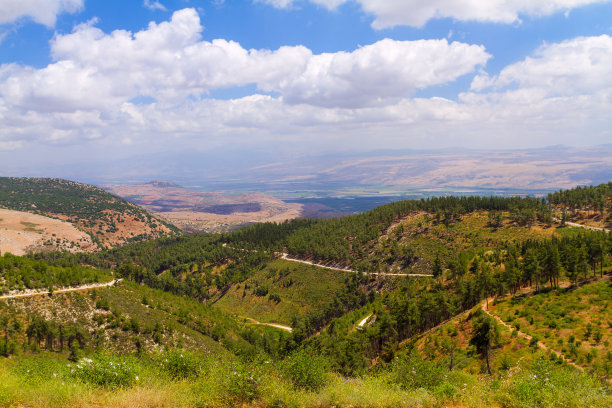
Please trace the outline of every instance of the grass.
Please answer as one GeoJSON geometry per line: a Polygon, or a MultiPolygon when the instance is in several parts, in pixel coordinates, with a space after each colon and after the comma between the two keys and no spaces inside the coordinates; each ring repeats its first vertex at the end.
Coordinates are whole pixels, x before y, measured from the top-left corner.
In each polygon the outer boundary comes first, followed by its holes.
{"type": "MultiPolygon", "coordinates": [[[[86,365],[88,360],[71,363],[61,356],[50,354],[13,358],[0,365],[0,406],[59,407],[97,406],[114,407],[222,407],[234,406],[255,407],[430,407],[453,406],[492,407],[605,407],[612,403],[609,391],[590,376],[565,367],[560,367],[541,359],[528,367],[522,367],[494,378],[460,372],[447,373],[437,385],[405,389],[394,383],[390,372],[384,371],[359,378],[348,379],[331,373],[323,386],[315,391],[294,385],[276,363],[262,359],[251,362],[242,362],[234,358],[221,359],[213,355],[189,354],[189,358],[196,362],[199,369],[187,378],[174,376],[160,361],[167,357],[165,353],[136,356],[96,354],[91,356],[91,360],[109,362],[127,367],[131,377],[130,383],[115,383],[77,375],[73,371],[77,365],[86,365]]],[[[101,378],[107,374],[97,373],[101,378]]]]}

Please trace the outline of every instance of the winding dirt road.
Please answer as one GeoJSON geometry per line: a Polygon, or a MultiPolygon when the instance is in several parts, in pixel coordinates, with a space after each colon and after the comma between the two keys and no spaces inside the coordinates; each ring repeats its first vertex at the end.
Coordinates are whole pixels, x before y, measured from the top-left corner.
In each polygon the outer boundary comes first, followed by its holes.
{"type": "MultiPolygon", "coordinates": [[[[297,258],[292,258],[286,253],[282,253],[281,258],[288,261],[301,263],[319,267],[324,268],[331,270],[340,271],[350,273],[360,273],[356,271],[349,268],[345,268],[336,266],[331,266],[323,264],[316,263],[311,261],[302,260],[297,258]]],[[[372,272],[368,272],[367,274],[378,276],[396,276],[419,277],[433,277],[433,274],[408,274],[394,273],[372,272]]]]}
{"type": "Polygon", "coordinates": [[[572,222],[567,222],[567,220],[565,224],[569,226],[583,228],[596,231],[603,231],[607,233],[611,230],[606,228],[600,227],[590,226],[572,222]]]}
{"type": "Polygon", "coordinates": [[[278,324],[270,323],[263,323],[249,317],[243,317],[244,319],[248,320],[252,323],[251,324],[267,326],[272,327],[286,331],[291,333],[292,332],[292,328],[290,327],[278,324]]]}
{"type": "MultiPolygon", "coordinates": [[[[123,280],[121,279],[117,279],[109,282],[96,284],[84,285],[68,288],[53,290],[53,294],[80,291],[112,286],[117,283],[123,280]]],[[[0,300],[3,299],[8,299],[29,297],[48,294],[51,293],[47,290],[39,291],[41,290],[34,290],[23,293],[13,294],[0,296],[0,300]]]]}

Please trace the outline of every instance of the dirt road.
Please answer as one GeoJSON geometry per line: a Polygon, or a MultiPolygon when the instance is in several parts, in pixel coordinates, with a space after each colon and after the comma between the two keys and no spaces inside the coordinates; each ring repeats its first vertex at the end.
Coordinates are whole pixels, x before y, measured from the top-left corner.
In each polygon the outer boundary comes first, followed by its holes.
{"type": "MultiPolygon", "coordinates": [[[[346,272],[351,273],[358,273],[360,272],[351,269],[338,266],[331,266],[310,261],[303,260],[296,258],[292,258],[286,253],[282,253],[281,258],[288,261],[301,263],[319,267],[324,268],[331,270],[346,272]]],[[[430,274],[408,274],[394,273],[372,272],[368,272],[367,274],[378,276],[396,276],[419,277],[434,277],[430,274]]]]}
{"type": "MultiPolygon", "coordinates": [[[[112,286],[116,283],[120,282],[123,279],[119,279],[104,283],[84,285],[68,288],[53,290],[53,294],[80,291],[112,286]]],[[[0,296],[0,299],[8,299],[28,297],[36,296],[41,295],[45,295],[51,293],[47,290],[32,290],[23,293],[13,294],[0,296]]]]}
{"type": "MultiPolygon", "coordinates": [[[[531,341],[534,337],[521,331],[512,326],[505,322],[499,317],[488,310],[486,306],[487,304],[487,300],[481,302],[480,306],[483,312],[495,319],[498,323],[512,331],[516,330],[517,336],[525,339],[531,341]]],[[[537,342],[538,347],[546,351],[549,351],[553,353],[559,358],[578,369],[584,372],[584,368],[578,365],[573,362],[566,359],[561,352],[550,348],[545,344],[541,340],[537,342]]],[[[492,302],[494,299],[489,297],[488,301],[492,302]]]]}
{"type": "Polygon", "coordinates": [[[288,332],[292,332],[292,328],[290,327],[278,324],[270,323],[263,323],[256,320],[252,318],[247,317],[243,317],[244,319],[249,320],[251,324],[267,326],[277,328],[288,332]]]}

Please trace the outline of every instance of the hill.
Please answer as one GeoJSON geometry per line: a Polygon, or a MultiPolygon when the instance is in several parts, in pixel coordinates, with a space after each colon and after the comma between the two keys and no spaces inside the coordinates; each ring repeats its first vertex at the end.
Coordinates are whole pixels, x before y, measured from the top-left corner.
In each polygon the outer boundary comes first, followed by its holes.
{"type": "Polygon", "coordinates": [[[178,234],[178,229],[166,221],[118,197],[112,195],[97,187],[60,179],[30,178],[12,178],[2,177],[0,181],[0,207],[7,209],[31,213],[53,218],[70,223],[90,236],[94,244],[99,248],[109,248],[114,246],[136,241],[174,235],[178,234]]]}
{"type": "Polygon", "coordinates": [[[612,257],[612,234],[565,225],[555,220],[553,207],[547,201],[533,198],[448,197],[392,203],[352,217],[256,224],[225,234],[195,234],[134,243],[95,253],[42,253],[21,257],[8,256],[0,273],[12,289],[28,281],[32,287],[47,287],[44,276],[73,276],[76,283],[93,278],[93,270],[122,280],[118,285],[85,292],[0,300],[0,343],[10,358],[0,369],[0,405],[117,405],[176,406],[329,407],[333,406],[392,407],[464,406],[485,407],[608,407],[611,399],[609,340],[609,281],[612,257]],[[295,259],[321,262],[320,267],[280,258],[289,251],[295,259]],[[59,327],[71,336],[70,347],[60,345],[59,327]],[[352,270],[332,269],[324,265],[351,266],[352,270]],[[386,272],[402,272],[403,276],[385,276],[386,272]]]}
{"type": "Polygon", "coordinates": [[[200,192],[188,189],[167,181],[154,181],[144,184],[103,186],[104,189],[163,217],[188,232],[221,232],[228,231],[249,223],[271,221],[280,222],[300,216],[302,211],[302,204],[288,203],[262,193],[223,194],[212,192],[200,192]]]}

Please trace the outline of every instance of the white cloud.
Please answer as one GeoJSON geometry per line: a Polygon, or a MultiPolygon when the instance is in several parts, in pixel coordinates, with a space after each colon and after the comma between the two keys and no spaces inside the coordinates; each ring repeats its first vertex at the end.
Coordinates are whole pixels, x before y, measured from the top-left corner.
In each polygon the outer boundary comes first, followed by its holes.
{"type": "Polygon", "coordinates": [[[0,3],[0,24],[10,23],[20,18],[30,18],[34,21],[52,28],[55,24],[57,15],[64,12],[73,13],[82,9],[83,5],[83,0],[2,0],[0,3]]]}
{"type": "Polygon", "coordinates": [[[293,4],[294,0],[254,0],[257,2],[265,3],[277,8],[287,8],[293,4]]]}
{"type": "MultiPolygon", "coordinates": [[[[502,23],[513,23],[519,21],[521,15],[525,15],[538,17],[569,10],[589,4],[606,3],[611,0],[431,0],[427,1],[419,0],[309,0],[310,2],[324,6],[330,9],[335,9],[341,4],[351,1],[359,3],[364,11],[375,16],[373,28],[380,29],[401,25],[420,27],[432,19],[450,18],[462,21],[472,21],[502,23]]],[[[262,0],[276,7],[287,8],[297,0],[262,0]]]]}
{"type": "Polygon", "coordinates": [[[545,90],[547,95],[559,96],[592,93],[612,87],[612,37],[605,35],[595,37],[579,37],[559,43],[543,45],[530,57],[504,68],[499,75],[492,78],[486,75],[480,75],[475,78],[470,89],[478,91],[493,87],[497,89],[513,86],[545,90]]]}
{"type": "Polygon", "coordinates": [[[298,76],[284,79],[278,88],[267,89],[280,91],[288,103],[308,103],[316,105],[357,107],[387,102],[388,98],[398,98],[410,96],[415,90],[452,82],[460,76],[472,72],[476,66],[485,64],[490,55],[485,52],[484,47],[455,42],[449,44],[446,39],[440,40],[400,41],[385,39],[374,44],[360,48],[350,53],[343,52],[317,55],[312,57],[303,73],[298,76]]]}
{"type": "Polygon", "coordinates": [[[174,13],[170,21],[152,24],[138,33],[118,30],[107,34],[91,23],[77,26],[71,34],[56,36],[50,45],[55,62],[41,69],[13,64],[0,65],[0,149],[41,148],[48,145],[71,146],[94,144],[108,149],[162,150],[184,145],[186,150],[214,145],[265,143],[276,146],[285,143],[299,144],[304,148],[333,139],[348,145],[360,145],[381,148],[461,145],[491,147],[510,147],[573,142],[578,134],[586,133],[591,142],[610,140],[612,125],[612,76],[608,68],[612,66],[612,40],[610,36],[582,37],[542,47],[532,55],[491,77],[483,71],[473,80],[472,89],[455,100],[440,98],[415,98],[413,91],[454,81],[457,77],[482,69],[490,55],[480,46],[442,40],[405,41],[383,40],[349,52],[314,54],[303,46],[282,47],[276,50],[247,50],[238,43],[222,39],[207,41],[201,38],[202,28],[196,11],[188,9],[174,13]],[[255,94],[232,100],[219,100],[202,96],[217,89],[252,84],[273,95],[255,94]],[[148,103],[131,103],[142,96],[148,103]]]}
{"type": "Polygon", "coordinates": [[[290,105],[303,103],[331,107],[355,107],[391,103],[399,98],[411,96],[415,90],[450,82],[486,63],[489,57],[483,47],[444,40],[398,41],[387,39],[352,51],[315,55],[303,46],[282,47],[276,50],[246,50],[238,43],[221,39],[201,41],[202,26],[195,10],[185,9],[174,13],[170,21],[150,24],[146,30],[135,33],[119,30],[106,34],[90,23],[77,26],[72,34],[56,36],[51,45],[51,52],[56,62],[42,69],[6,67],[4,96],[12,104],[25,109],[69,111],[79,107],[104,109],[136,97],[152,97],[160,103],[180,104],[189,96],[198,97],[216,89],[256,84],[260,90],[279,93],[290,105]]]}
{"type": "Polygon", "coordinates": [[[167,11],[166,7],[158,1],[148,0],[144,0],[144,4],[143,2],[144,7],[150,10],[154,11],[156,10],[167,11]]]}

